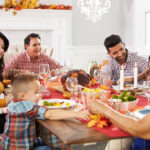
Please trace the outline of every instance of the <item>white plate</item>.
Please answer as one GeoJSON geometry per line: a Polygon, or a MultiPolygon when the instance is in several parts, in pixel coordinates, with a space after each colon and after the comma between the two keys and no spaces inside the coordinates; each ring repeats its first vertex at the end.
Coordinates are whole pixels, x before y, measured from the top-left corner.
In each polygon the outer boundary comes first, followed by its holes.
{"type": "Polygon", "coordinates": [[[142,118],[149,113],[150,113],[150,109],[142,109],[144,110],[139,110],[134,112],[133,115],[138,118],[142,118]]]}
{"type": "Polygon", "coordinates": [[[45,106],[43,104],[44,101],[47,101],[52,103],[56,102],[54,103],[61,102],[59,103],[64,102],[60,107],[58,106],[46,106],[46,107],[55,109],[62,108],[60,109],[69,108],[76,105],[76,102],[72,100],[62,99],[47,99],[45,100],[40,100],[38,104],[41,106],[45,106]],[[68,106],[66,106],[67,101],[68,102],[71,104],[68,106]]]}

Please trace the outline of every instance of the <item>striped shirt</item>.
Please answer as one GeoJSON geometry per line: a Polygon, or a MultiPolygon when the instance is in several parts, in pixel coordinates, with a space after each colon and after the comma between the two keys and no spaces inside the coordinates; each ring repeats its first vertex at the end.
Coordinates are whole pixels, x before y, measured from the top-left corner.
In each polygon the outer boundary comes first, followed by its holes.
{"type": "Polygon", "coordinates": [[[25,70],[36,73],[39,73],[39,65],[42,64],[49,64],[50,70],[62,67],[60,64],[50,57],[44,54],[39,55],[37,59],[35,60],[32,59],[29,55],[27,51],[26,51],[22,53],[13,58],[10,62],[6,64],[4,70],[14,69],[25,70]]]}
{"type": "MultiPolygon", "coordinates": [[[[138,70],[138,74],[143,72],[147,67],[148,64],[147,59],[141,56],[138,56],[137,53],[133,52],[131,52],[127,51],[128,55],[126,63],[124,67],[124,76],[133,76],[134,74],[134,73],[133,69],[135,65],[135,61],[137,64],[138,70]]],[[[106,72],[111,76],[111,80],[113,80],[114,84],[116,84],[118,80],[119,78],[120,80],[120,73],[121,65],[117,62],[119,61],[117,61],[110,56],[108,55],[109,64],[105,66],[102,67],[102,71],[105,72],[106,72]]]]}
{"type": "Polygon", "coordinates": [[[1,142],[0,145],[0,150],[28,150],[33,148],[34,140],[36,136],[35,119],[45,119],[44,115],[46,110],[47,110],[46,108],[38,106],[37,104],[31,101],[22,101],[18,102],[11,102],[8,106],[8,112],[6,118],[6,122],[4,132],[2,136],[1,142]]]}

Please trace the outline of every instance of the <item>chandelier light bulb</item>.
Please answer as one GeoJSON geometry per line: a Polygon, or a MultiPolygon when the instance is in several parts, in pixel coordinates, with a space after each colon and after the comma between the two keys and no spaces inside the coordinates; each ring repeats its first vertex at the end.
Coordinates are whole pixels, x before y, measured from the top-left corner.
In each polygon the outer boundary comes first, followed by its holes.
{"type": "Polygon", "coordinates": [[[80,10],[80,12],[86,15],[87,16],[87,20],[91,20],[94,24],[95,23],[99,20],[100,20],[103,15],[109,12],[109,10],[111,6],[111,0],[78,0],[78,6],[80,10]]]}

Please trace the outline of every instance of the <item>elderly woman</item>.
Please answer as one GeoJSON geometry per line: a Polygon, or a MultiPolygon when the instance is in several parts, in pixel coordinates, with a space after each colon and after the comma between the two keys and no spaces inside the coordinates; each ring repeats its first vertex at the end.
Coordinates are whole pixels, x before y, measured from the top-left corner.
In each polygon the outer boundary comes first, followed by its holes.
{"type": "Polygon", "coordinates": [[[6,52],[9,46],[9,41],[5,35],[0,32],[0,81],[4,80],[3,79],[3,75],[4,61],[4,52],[6,52]]]}

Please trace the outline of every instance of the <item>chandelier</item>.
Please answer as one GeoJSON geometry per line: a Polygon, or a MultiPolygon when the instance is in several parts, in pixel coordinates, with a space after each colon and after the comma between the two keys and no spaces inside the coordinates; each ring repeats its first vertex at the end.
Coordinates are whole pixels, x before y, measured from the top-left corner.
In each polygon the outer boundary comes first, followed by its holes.
{"type": "Polygon", "coordinates": [[[87,20],[91,20],[94,24],[95,23],[99,20],[100,20],[103,15],[109,12],[109,10],[111,6],[111,0],[78,0],[78,7],[80,8],[80,12],[86,15],[87,16],[87,20]]]}

